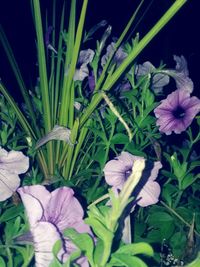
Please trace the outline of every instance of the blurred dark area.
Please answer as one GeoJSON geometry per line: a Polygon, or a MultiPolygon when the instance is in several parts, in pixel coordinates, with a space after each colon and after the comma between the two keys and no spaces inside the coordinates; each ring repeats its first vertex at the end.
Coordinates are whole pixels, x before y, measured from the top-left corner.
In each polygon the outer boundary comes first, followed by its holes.
{"type": "MultiPolygon", "coordinates": [[[[152,62],[155,66],[159,66],[161,59],[168,67],[172,68],[176,65],[173,60],[173,55],[184,55],[187,60],[191,78],[194,82],[195,87],[194,94],[200,98],[200,84],[199,73],[200,51],[199,31],[200,19],[198,4],[198,0],[190,0],[184,6],[175,16],[144,50],[140,55],[137,60],[141,63],[148,60],[152,62]]],[[[34,81],[33,77],[36,77],[37,72],[36,55],[35,36],[31,10],[31,1],[23,0],[7,0],[0,3],[0,22],[5,32],[12,47],[18,63],[27,84],[27,86],[31,86],[34,81]]],[[[140,1],[138,0],[94,0],[96,1],[89,0],[86,20],[85,25],[87,31],[94,25],[104,19],[112,26],[112,36],[117,37],[119,36],[140,1]]],[[[150,0],[144,1],[144,5],[139,14],[137,19],[143,18],[133,34],[139,32],[141,37],[154,25],[161,16],[174,1],[170,0],[150,0]]],[[[0,47],[0,77],[7,87],[15,96],[19,95],[18,87],[16,86],[16,82],[8,61],[1,46],[0,47]]],[[[52,0],[40,0],[44,19],[48,9],[48,17],[51,18],[52,0]]],[[[62,7],[62,0],[57,0],[57,13],[59,14],[62,7]]],[[[77,0],[79,12],[83,1],[77,0]]]]}

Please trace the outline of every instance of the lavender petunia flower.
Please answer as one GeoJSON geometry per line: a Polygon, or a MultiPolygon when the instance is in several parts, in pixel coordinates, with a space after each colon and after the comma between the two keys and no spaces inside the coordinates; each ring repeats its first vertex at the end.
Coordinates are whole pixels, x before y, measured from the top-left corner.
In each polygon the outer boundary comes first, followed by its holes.
{"type": "Polygon", "coordinates": [[[152,77],[151,83],[151,87],[152,89],[155,93],[159,93],[162,92],[164,86],[165,86],[169,83],[169,79],[170,80],[168,75],[161,73],[158,72],[151,62],[147,61],[142,64],[142,65],[140,64],[136,66],[135,70],[136,78],[138,79],[146,75],[150,75],[150,77],[152,77]]]}
{"type": "MultiPolygon", "coordinates": [[[[128,55],[123,49],[122,47],[119,47],[114,55],[113,60],[113,61],[118,67],[121,64],[128,55]]],[[[109,45],[108,46],[106,50],[106,54],[103,56],[102,57],[101,62],[101,66],[104,67],[104,66],[111,55],[114,53],[115,49],[115,43],[113,42],[109,45]]]]}
{"type": "Polygon", "coordinates": [[[89,70],[87,66],[90,62],[91,63],[94,57],[94,51],[90,49],[86,49],[88,50],[84,50],[80,51],[79,58],[77,64],[77,69],[75,71],[74,78],[73,76],[74,81],[83,81],[89,74],[89,70]]]}
{"type": "MultiPolygon", "coordinates": [[[[34,243],[36,267],[40,267],[49,266],[49,265],[53,258],[52,248],[57,240],[61,240],[62,244],[62,248],[58,255],[61,262],[65,262],[71,253],[77,249],[74,244],[63,236],[63,230],[67,228],[72,227],[80,233],[91,233],[89,226],[84,223],[83,218],[83,210],[77,199],[73,196],[74,194],[73,190],[67,187],[59,188],[50,193],[44,186],[39,185],[27,186],[19,188],[18,191],[21,197],[26,210],[34,243]]],[[[82,257],[75,261],[83,267],[87,267],[88,263],[85,257],[82,257]]]]}
{"type": "Polygon", "coordinates": [[[29,166],[29,159],[22,152],[16,151],[11,150],[13,151],[8,152],[4,149],[0,148],[0,201],[3,201],[7,199],[12,196],[12,194],[16,191],[20,184],[20,180],[18,175],[24,173],[28,170],[29,166]]]}
{"type": "Polygon", "coordinates": [[[194,86],[192,81],[189,77],[189,73],[188,69],[187,62],[184,56],[179,57],[179,56],[174,55],[174,57],[173,57],[176,63],[176,65],[175,70],[163,70],[162,72],[167,74],[173,78],[175,79],[177,89],[185,90],[186,91],[190,93],[192,93],[194,86]]]}
{"type": "Polygon", "coordinates": [[[173,131],[177,134],[179,134],[187,129],[187,128],[192,122],[192,121],[196,115],[200,110],[200,100],[196,97],[190,97],[190,93],[184,90],[178,89],[169,95],[166,99],[162,100],[160,105],[154,110],[155,115],[158,119],[156,124],[159,126],[159,130],[167,135],[170,135],[173,131]]]}
{"type": "MultiPolygon", "coordinates": [[[[105,179],[107,183],[108,184],[113,187],[113,189],[116,193],[119,189],[121,191],[125,182],[131,174],[133,166],[135,161],[139,159],[144,159],[143,157],[135,156],[127,152],[122,152],[120,156],[117,157],[113,160],[109,160],[111,161],[107,162],[104,169],[105,179]]],[[[154,166],[146,183],[141,190],[137,196],[138,200],[137,204],[140,206],[144,207],[157,203],[160,193],[160,187],[158,183],[155,180],[158,174],[159,169],[162,167],[161,163],[158,161],[154,163],[154,166]]]]}

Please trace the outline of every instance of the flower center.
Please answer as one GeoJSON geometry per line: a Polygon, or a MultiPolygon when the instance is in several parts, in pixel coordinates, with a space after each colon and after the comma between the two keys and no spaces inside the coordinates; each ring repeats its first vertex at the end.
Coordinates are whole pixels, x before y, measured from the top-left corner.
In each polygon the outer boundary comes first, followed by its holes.
{"type": "Polygon", "coordinates": [[[173,116],[178,119],[180,119],[184,117],[185,115],[185,110],[180,106],[178,106],[173,112],[173,116]]]}
{"type": "Polygon", "coordinates": [[[132,169],[129,169],[125,171],[125,179],[127,180],[130,175],[131,175],[132,171],[132,169]]]}

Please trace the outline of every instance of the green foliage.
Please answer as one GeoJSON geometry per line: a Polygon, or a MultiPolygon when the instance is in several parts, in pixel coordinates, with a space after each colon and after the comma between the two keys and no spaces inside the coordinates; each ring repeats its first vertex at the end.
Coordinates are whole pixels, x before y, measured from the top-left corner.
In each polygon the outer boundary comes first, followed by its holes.
{"type": "MultiPolygon", "coordinates": [[[[129,31],[144,1],[138,7],[114,46],[114,50],[103,67],[100,62],[108,44],[111,29],[109,25],[95,45],[93,60],[88,63],[90,75],[94,73],[95,89],[89,88],[88,78],[81,80],[74,80],[83,43],[85,47],[90,45],[89,40],[94,37],[97,30],[105,27],[107,23],[97,24],[86,33],[84,26],[88,1],[84,0],[79,18],[76,14],[76,0],[71,1],[70,12],[64,5],[60,16],[56,17],[56,0],[53,9],[53,16],[47,16],[45,28],[42,20],[39,0],[32,0],[33,15],[35,24],[38,68],[37,77],[33,77],[35,86],[29,87],[24,82],[18,65],[6,36],[1,27],[1,41],[10,63],[23,98],[23,103],[18,105],[8,92],[4,84],[0,82],[0,146],[10,150],[23,150],[30,158],[31,167],[28,173],[21,177],[21,185],[45,184],[53,189],[64,185],[74,187],[89,206],[85,222],[91,227],[94,237],[87,234],[81,234],[70,228],[64,231],[65,237],[72,241],[77,248],[63,264],[58,256],[62,245],[59,241],[54,246],[51,267],[78,266],[76,260],[82,256],[86,257],[91,267],[104,267],[121,266],[138,267],[154,266],[165,266],[160,256],[164,239],[168,243],[173,255],[180,261],[186,256],[189,247],[192,252],[187,261],[193,260],[187,267],[195,267],[199,265],[198,242],[200,235],[200,218],[199,205],[200,177],[198,169],[200,162],[197,145],[200,139],[200,131],[196,134],[191,127],[186,131],[183,144],[177,145],[171,143],[159,133],[153,111],[157,107],[159,99],[151,86],[152,80],[149,74],[137,79],[135,71],[137,65],[136,58],[143,49],[175,14],[186,1],[177,0],[152,29],[141,40],[138,34],[124,44],[124,37],[129,31]],[[125,189],[117,196],[110,190],[107,195],[108,188],[104,180],[103,170],[107,161],[119,155],[123,151],[128,151],[134,155],[157,161],[162,161],[163,169],[158,178],[162,191],[159,204],[144,209],[135,207],[131,214],[133,224],[131,244],[125,244],[119,234],[123,221],[119,220],[127,206],[134,200],[131,195],[141,176],[131,175],[125,189]],[[62,126],[70,133],[68,140],[51,140],[37,149],[36,144],[53,130],[56,125],[62,126]],[[118,48],[123,48],[128,55],[119,66],[114,60],[115,54],[118,48]],[[56,49],[52,50],[45,46],[44,33],[48,31],[48,25],[53,25],[54,30],[49,38],[50,45],[56,49]],[[122,90],[125,84],[129,86],[129,90],[122,90]]],[[[28,232],[29,227],[24,217],[24,210],[15,193],[12,198],[0,204],[0,229],[2,233],[0,240],[0,266],[14,266],[30,267],[34,266],[34,248],[25,242],[21,244],[17,239],[28,232]]],[[[196,128],[200,130],[198,116],[196,128]]]]}

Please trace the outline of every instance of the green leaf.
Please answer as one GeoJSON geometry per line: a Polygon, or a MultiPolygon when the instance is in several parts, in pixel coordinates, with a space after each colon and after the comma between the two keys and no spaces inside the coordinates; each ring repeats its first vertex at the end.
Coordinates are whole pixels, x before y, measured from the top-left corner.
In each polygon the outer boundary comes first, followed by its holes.
{"type": "Polygon", "coordinates": [[[102,224],[101,222],[94,218],[86,218],[85,221],[88,224],[92,227],[92,229],[96,235],[100,238],[106,243],[106,242],[110,242],[110,239],[111,241],[113,237],[113,233],[102,224]]]}
{"type": "Polygon", "coordinates": [[[142,260],[137,257],[128,255],[126,254],[115,253],[113,254],[112,255],[111,263],[113,263],[113,266],[119,266],[134,267],[132,266],[137,267],[148,267],[142,260]]]}
{"type": "Polygon", "coordinates": [[[61,240],[57,240],[53,247],[53,253],[55,256],[56,257],[59,252],[60,251],[62,247],[62,243],[61,240]]]}
{"type": "Polygon", "coordinates": [[[0,259],[0,266],[2,267],[6,267],[6,264],[3,258],[1,256],[0,259]]]}
{"type": "Polygon", "coordinates": [[[129,139],[127,135],[120,133],[118,133],[114,135],[111,140],[111,144],[125,144],[129,143],[129,139]]]}
{"type": "Polygon", "coordinates": [[[24,209],[23,205],[19,204],[20,205],[14,206],[5,210],[5,212],[1,215],[0,219],[0,223],[2,223],[12,219],[16,217],[22,213],[24,209]]]}
{"type": "Polygon", "coordinates": [[[149,256],[153,256],[153,250],[151,246],[147,243],[143,242],[139,242],[141,243],[129,244],[125,245],[119,248],[116,253],[130,254],[131,255],[144,254],[149,256]]]}
{"type": "Polygon", "coordinates": [[[94,256],[94,262],[97,263],[101,262],[101,260],[103,253],[104,248],[103,241],[101,239],[97,239],[97,241],[95,245],[94,256]]]}
{"type": "Polygon", "coordinates": [[[159,229],[161,239],[168,238],[171,236],[174,231],[175,225],[174,226],[174,221],[173,217],[169,214],[165,212],[155,212],[157,213],[153,213],[149,216],[148,223],[156,229],[159,229]]]}
{"type": "Polygon", "coordinates": [[[80,250],[84,252],[90,262],[93,263],[93,258],[94,244],[92,239],[89,235],[85,233],[81,233],[81,234],[76,231],[76,230],[72,228],[69,228],[64,231],[64,235],[68,237],[80,250]]]}
{"type": "Polygon", "coordinates": [[[195,176],[191,173],[187,174],[187,175],[183,177],[182,181],[180,182],[181,186],[181,189],[184,190],[188,187],[193,184],[198,177],[195,179],[195,176]]]}

